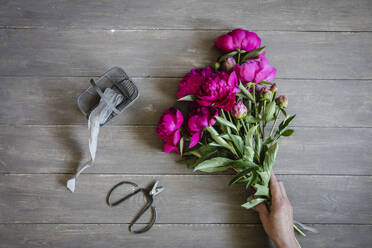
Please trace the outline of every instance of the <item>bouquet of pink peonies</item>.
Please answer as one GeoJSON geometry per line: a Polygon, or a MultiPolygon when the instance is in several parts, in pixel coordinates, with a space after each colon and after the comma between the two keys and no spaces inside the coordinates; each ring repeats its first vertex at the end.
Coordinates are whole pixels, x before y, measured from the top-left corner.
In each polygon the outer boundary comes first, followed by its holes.
{"type": "Polygon", "coordinates": [[[180,154],[183,162],[196,171],[211,172],[218,172],[231,169],[237,173],[231,180],[229,184],[244,184],[252,195],[249,201],[243,204],[242,207],[249,209],[260,203],[270,200],[269,182],[278,149],[278,139],[283,136],[291,136],[295,130],[287,128],[296,115],[288,116],[285,109],[288,105],[288,100],[286,96],[277,96],[278,88],[273,82],[276,75],[276,69],[271,67],[265,56],[265,46],[261,47],[261,40],[256,33],[241,29],[237,29],[216,39],[215,46],[224,53],[213,66],[200,69],[193,69],[183,77],[179,84],[177,98],[183,105],[184,113],[175,108],[166,109],[158,124],[157,131],[158,136],[165,142],[163,151],[167,153],[174,151],[180,154]]]}

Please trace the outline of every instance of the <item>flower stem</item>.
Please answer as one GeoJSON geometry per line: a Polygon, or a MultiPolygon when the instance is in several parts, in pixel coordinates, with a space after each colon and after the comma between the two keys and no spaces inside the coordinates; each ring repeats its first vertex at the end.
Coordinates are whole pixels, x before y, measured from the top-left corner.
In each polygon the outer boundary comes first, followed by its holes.
{"type": "Polygon", "coordinates": [[[270,132],[269,136],[272,136],[272,134],[276,125],[278,118],[280,114],[280,110],[278,107],[277,113],[276,113],[274,122],[270,132]]]}
{"type": "MultiPolygon", "coordinates": [[[[231,123],[235,125],[236,123],[233,122],[233,118],[231,116],[230,111],[227,111],[228,116],[231,123]]],[[[237,135],[239,135],[238,131],[234,130],[237,135]]]]}
{"type": "Polygon", "coordinates": [[[248,131],[248,130],[244,122],[244,120],[240,119],[241,122],[246,133],[247,135],[248,131]]]}
{"type": "Polygon", "coordinates": [[[297,239],[296,237],[295,240],[299,248],[302,248],[298,240],[297,239]]]}
{"type": "MultiPolygon", "coordinates": [[[[266,138],[265,137],[265,132],[266,122],[267,121],[263,120],[262,127],[262,139],[266,138]]],[[[265,114],[266,106],[266,101],[264,101],[262,116],[266,115],[265,114]]]]}
{"type": "Polygon", "coordinates": [[[241,53],[239,49],[238,53],[238,57],[237,62],[240,66],[240,57],[241,53]]]}
{"type": "Polygon", "coordinates": [[[255,89],[255,85],[253,85],[253,95],[254,101],[255,115],[256,119],[258,116],[256,115],[258,115],[257,111],[258,112],[257,108],[256,99],[255,89]]]}
{"type": "Polygon", "coordinates": [[[293,225],[294,229],[301,235],[305,237],[306,237],[306,234],[301,231],[294,223],[293,225]]]}

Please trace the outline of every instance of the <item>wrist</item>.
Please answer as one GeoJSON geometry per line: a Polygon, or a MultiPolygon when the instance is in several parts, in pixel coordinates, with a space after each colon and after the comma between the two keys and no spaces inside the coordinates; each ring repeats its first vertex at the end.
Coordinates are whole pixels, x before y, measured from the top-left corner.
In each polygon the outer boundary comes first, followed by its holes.
{"type": "Polygon", "coordinates": [[[299,248],[298,244],[294,236],[292,237],[290,237],[287,239],[273,240],[274,243],[276,248],[299,248]]]}

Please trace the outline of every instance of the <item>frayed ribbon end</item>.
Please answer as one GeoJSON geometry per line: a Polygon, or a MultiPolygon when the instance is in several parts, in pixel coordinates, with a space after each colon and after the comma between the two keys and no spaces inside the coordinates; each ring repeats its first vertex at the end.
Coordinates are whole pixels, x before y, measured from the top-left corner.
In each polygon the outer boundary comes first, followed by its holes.
{"type": "Polygon", "coordinates": [[[76,191],[75,190],[75,183],[76,179],[74,178],[72,178],[67,181],[67,185],[66,185],[68,189],[72,192],[76,191]]]}

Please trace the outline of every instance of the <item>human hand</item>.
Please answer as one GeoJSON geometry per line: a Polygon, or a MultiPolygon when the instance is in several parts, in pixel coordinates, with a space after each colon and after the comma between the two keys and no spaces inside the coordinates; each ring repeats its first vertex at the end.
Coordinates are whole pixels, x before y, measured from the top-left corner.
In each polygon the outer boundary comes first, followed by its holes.
{"type": "Polygon", "coordinates": [[[265,231],[270,238],[274,243],[277,248],[299,248],[295,236],[293,226],[293,210],[289,200],[286,193],[283,183],[278,181],[273,172],[270,181],[270,190],[272,199],[272,203],[269,210],[264,203],[262,203],[256,206],[256,210],[258,211],[260,219],[263,225],[265,231]]]}

